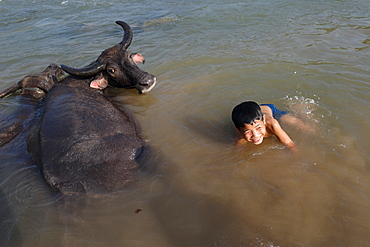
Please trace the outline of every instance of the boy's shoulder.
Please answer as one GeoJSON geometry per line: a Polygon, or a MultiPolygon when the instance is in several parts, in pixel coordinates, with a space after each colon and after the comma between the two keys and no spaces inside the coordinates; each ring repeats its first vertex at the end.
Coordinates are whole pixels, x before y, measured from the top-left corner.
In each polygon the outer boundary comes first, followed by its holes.
{"type": "Polygon", "coordinates": [[[260,105],[261,111],[266,117],[270,117],[273,118],[273,113],[271,108],[267,105],[260,105]]]}
{"type": "Polygon", "coordinates": [[[268,129],[271,134],[276,134],[276,130],[277,131],[281,129],[281,126],[278,120],[276,119],[271,115],[272,116],[266,116],[265,114],[265,125],[267,129],[268,129]]]}

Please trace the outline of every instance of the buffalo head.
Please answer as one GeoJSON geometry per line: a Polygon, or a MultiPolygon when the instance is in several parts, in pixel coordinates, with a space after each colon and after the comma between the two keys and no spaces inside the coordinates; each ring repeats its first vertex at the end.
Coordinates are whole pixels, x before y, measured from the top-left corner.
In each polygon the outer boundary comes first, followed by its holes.
{"type": "Polygon", "coordinates": [[[150,91],[155,86],[156,78],[152,75],[140,69],[137,65],[139,63],[143,63],[144,59],[140,54],[136,53],[130,54],[127,49],[131,43],[133,36],[132,30],[129,25],[121,21],[115,22],[122,27],[124,31],[124,37],[120,43],[102,52],[102,53],[96,61],[90,65],[84,68],[74,68],[63,65],[60,66],[64,71],[71,75],[85,77],[95,77],[90,83],[90,87],[95,88],[102,89],[109,85],[111,86],[125,88],[136,88],[141,93],[145,93],[150,91]]]}

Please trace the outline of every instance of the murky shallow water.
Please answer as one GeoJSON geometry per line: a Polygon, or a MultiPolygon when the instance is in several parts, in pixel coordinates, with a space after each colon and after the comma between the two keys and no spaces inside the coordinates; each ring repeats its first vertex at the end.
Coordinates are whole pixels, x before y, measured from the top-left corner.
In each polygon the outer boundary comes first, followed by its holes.
{"type": "MultiPolygon", "coordinates": [[[[288,246],[365,246],[370,244],[369,227],[370,214],[369,129],[369,84],[370,4],[366,1],[259,1],[237,2],[205,1],[201,3],[161,1],[38,1],[26,2],[1,0],[0,5],[1,91],[27,75],[39,72],[52,62],[78,67],[91,63],[103,50],[121,41],[122,30],[113,21],[120,20],[128,22],[134,29],[134,41],[129,50],[142,53],[148,62],[141,68],[157,76],[159,85],[146,95],[139,95],[133,90],[110,90],[115,99],[135,112],[153,152],[149,162],[150,172],[131,188],[117,194],[96,198],[61,198],[51,194],[40,178],[37,169],[26,165],[25,146],[16,142],[1,148],[0,185],[1,196],[0,217],[1,246],[288,246]],[[283,126],[298,145],[299,155],[295,158],[274,138],[266,139],[261,146],[234,147],[233,143],[235,134],[230,118],[232,107],[245,100],[254,100],[260,103],[273,103],[312,124],[316,134],[305,133],[289,126],[283,126]]],[[[22,104],[16,96],[0,100],[1,121],[22,104]]]]}

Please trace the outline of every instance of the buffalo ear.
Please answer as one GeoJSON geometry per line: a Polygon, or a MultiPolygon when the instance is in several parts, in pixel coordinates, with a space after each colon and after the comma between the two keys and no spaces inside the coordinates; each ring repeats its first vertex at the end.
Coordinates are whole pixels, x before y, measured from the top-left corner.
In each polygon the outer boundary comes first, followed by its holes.
{"type": "Polygon", "coordinates": [[[145,61],[145,58],[139,53],[132,53],[130,56],[134,63],[137,64],[143,63],[144,65],[145,61]]]}
{"type": "Polygon", "coordinates": [[[106,78],[101,74],[103,73],[99,73],[94,79],[94,80],[90,82],[90,87],[93,88],[102,90],[103,89],[107,87],[108,86],[108,82],[106,78]]]}

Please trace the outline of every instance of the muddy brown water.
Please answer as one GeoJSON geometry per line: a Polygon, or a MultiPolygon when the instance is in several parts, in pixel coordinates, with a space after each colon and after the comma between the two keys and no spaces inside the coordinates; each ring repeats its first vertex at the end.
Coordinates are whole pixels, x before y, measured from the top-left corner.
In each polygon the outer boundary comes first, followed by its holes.
{"type": "MultiPolygon", "coordinates": [[[[124,20],[132,26],[135,38],[129,50],[142,53],[146,59],[143,69],[157,76],[158,84],[150,93],[141,96],[134,90],[109,89],[107,93],[118,103],[134,111],[153,154],[147,161],[149,171],[141,176],[139,182],[119,193],[97,197],[61,197],[50,193],[35,166],[30,166],[21,134],[10,144],[0,148],[0,246],[366,246],[370,244],[370,216],[369,99],[370,5],[366,0],[351,1],[254,1],[240,2],[206,1],[199,3],[188,1],[109,1],[39,1],[27,2],[2,0],[0,4],[1,91],[27,75],[40,72],[51,62],[79,67],[90,64],[103,50],[121,41],[122,30],[113,21],[124,20]],[[244,100],[254,100],[260,103],[274,103],[279,108],[289,111],[312,126],[312,131],[303,131],[291,126],[282,126],[298,145],[299,155],[293,155],[274,138],[268,138],[259,146],[235,147],[234,142],[235,134],[230,117],[232,108],[244,100]]],[[[17,95],[0,100],[1,124],[23,105],[17,95]]]]}

